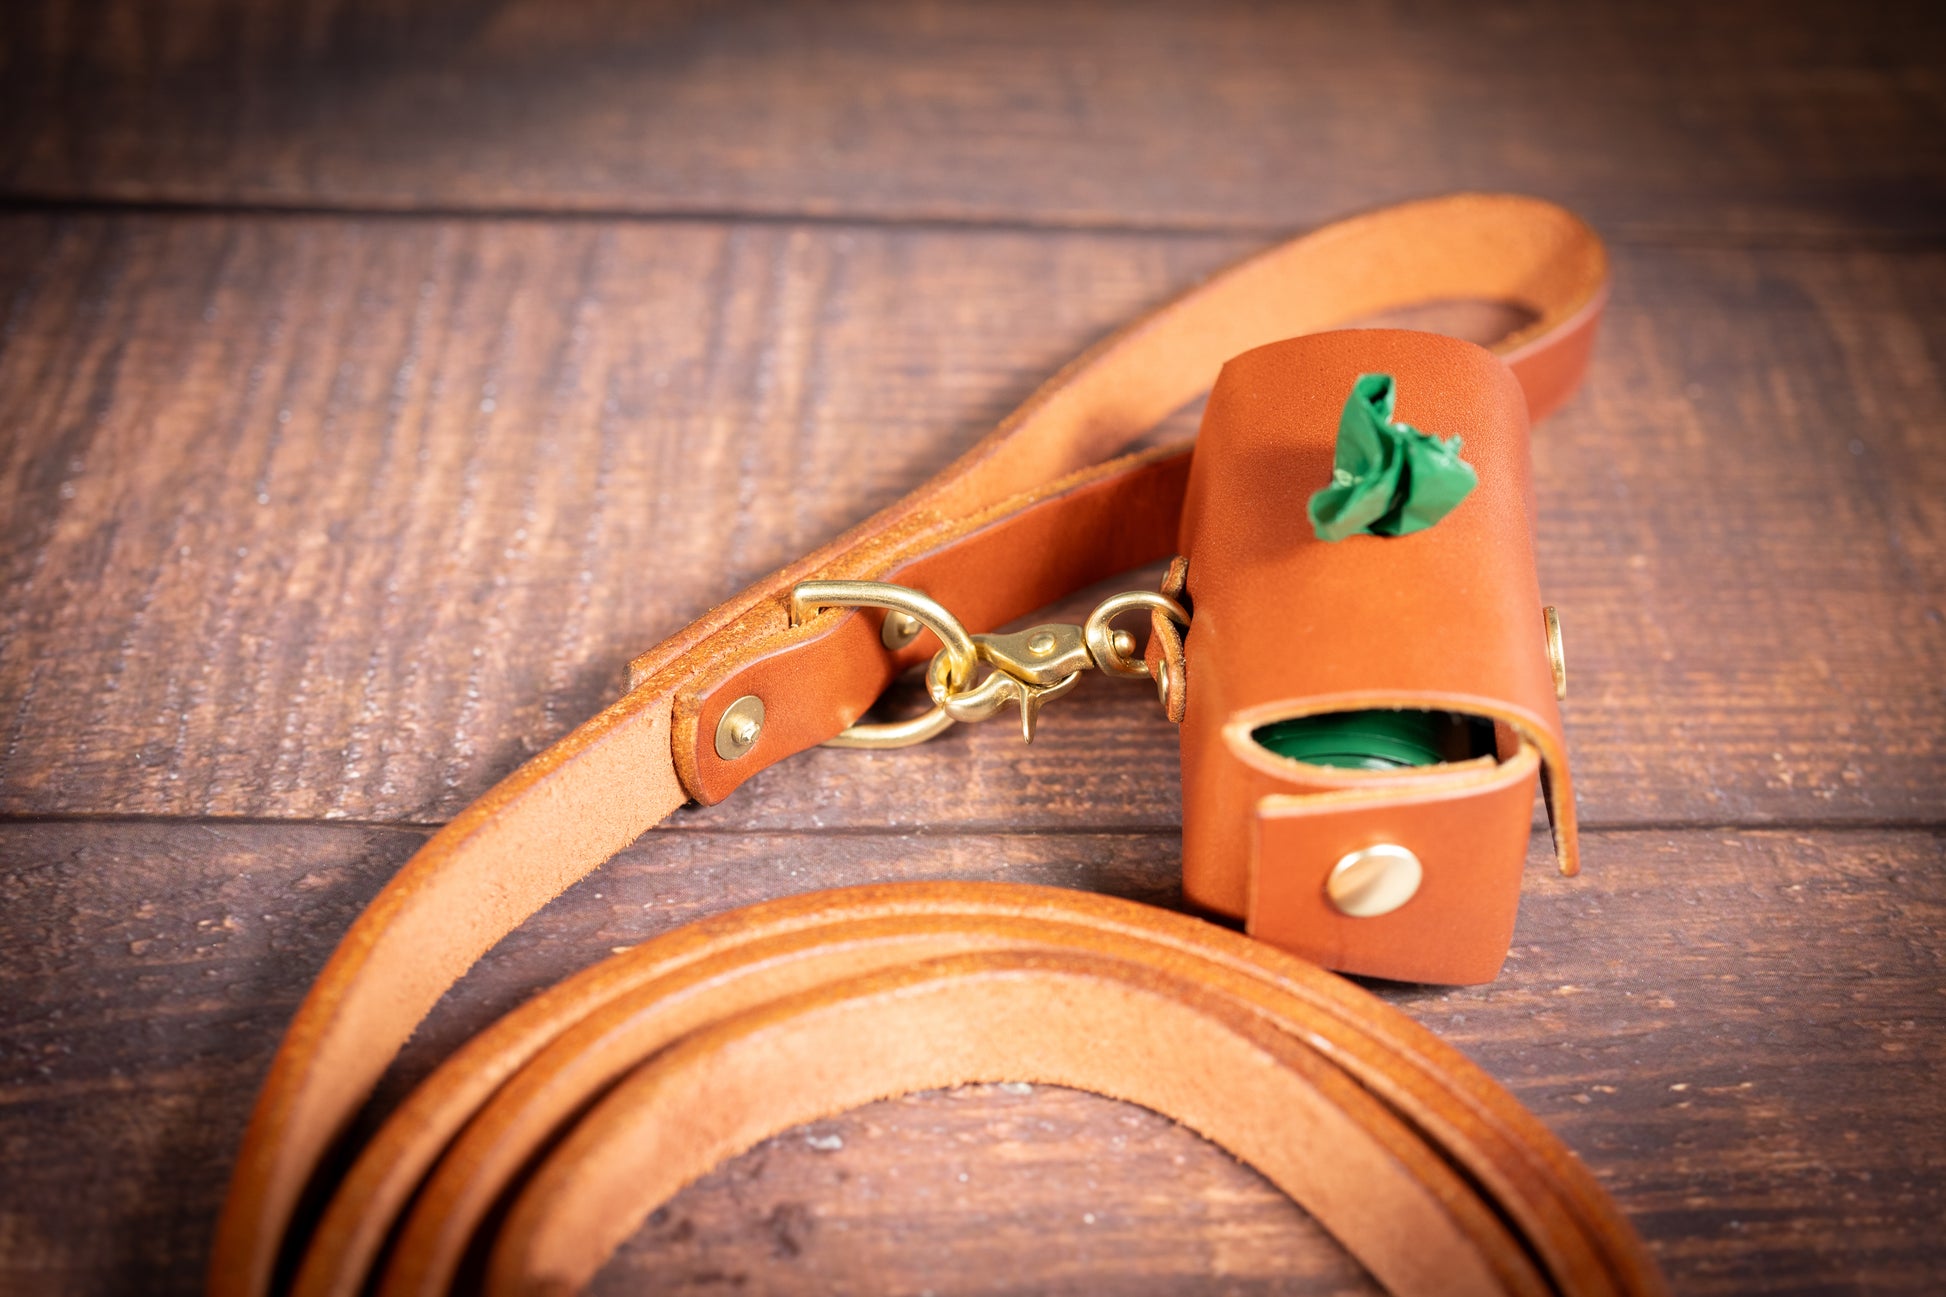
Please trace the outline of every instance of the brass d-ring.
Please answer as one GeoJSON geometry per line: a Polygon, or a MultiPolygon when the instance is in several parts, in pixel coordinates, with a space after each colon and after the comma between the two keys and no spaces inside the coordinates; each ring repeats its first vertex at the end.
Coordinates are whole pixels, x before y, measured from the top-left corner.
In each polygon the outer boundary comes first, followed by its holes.
{"type": "Polygon", "coordinates": [[[1102,602],[1087,619],[1084,630],[1087,645],[1096,665],[1107,674],[1124,678],[1147,678],[1150,673],[1146,661],[1122,656],[1114,644],[1113,619],[1121,613],[1137,608],[1161,612],[1184,629],[1190,625],[1190,617],[1179,601],[1158,592],[1135,590],[1117,594],[1102,602]]]}
{"type": "MultiPolygon", "coordinates": [[[[891,583],[859,580],[803,581],[793,589],[790,604],[791,625],[804,625],[822,609],[834,607],[871,607],[906,614],[934,632],[942,644],[943,676],[956,689],[970,681],[976,671],[977,647],[965,628],[945,607],[923,593],[891,583]]],[[[893,749],[922,743],[951,727],[955,720],[936,704],[929,712],[906,721],[882,723],[854,723],[825,746],[860,749],[893,749]]]]}
{"type": "Polygon", "coordinates": [[[822,745],[834,748],[887,750],[917,745],[937,736],[955,724],[954,718],[938,705],[926,712],[904,721],[877,723],[855,723],[822,745]]]}

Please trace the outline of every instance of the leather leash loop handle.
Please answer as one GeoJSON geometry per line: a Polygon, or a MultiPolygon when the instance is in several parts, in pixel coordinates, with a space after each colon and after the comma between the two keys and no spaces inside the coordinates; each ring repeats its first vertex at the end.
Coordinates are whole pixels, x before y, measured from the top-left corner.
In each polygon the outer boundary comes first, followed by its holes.
{"type": "MultiPolygon", "coordinates": [[[[1534,312],[1535,323],[1496,348],[1520,380],[1536,417],[1562,400],[1582,373],[1606,289],[1606,259],[1599,241],[1577,218],[1548,202],[1506,195],[1460,195],[1385,208],[1313,232],[1247,260],[1103,342],[1061,371],[990,435],[915,493],[703,616],[631,664],[631,691],[500,782],[439,832],[408,862],[353,925],[301,1005],[270,1069],[239,1154],[213,1249],[209,1291],[219,1297],[259,1297],[271,1291],[281,1261],[303,1251],[298,1211],[327,1156],[417,1023],[477,959],[532,913],[693,797],[716,801],[755,771],[834,736],[869,705],[898,664],[881,654],[862,660],[846,637],[863,619],[850,613],[818,628],[791,629],[785,607],[790,588],[810,579],[893,579],[914,568],[941,574],[916,581],[980,631],[1056,598],[1048,569],[1029,564],[973,582],[953,564],[959,546],[1032,540],[1133,497],[1141,515],[1058,576],[1106,575],[1169,553],[1185,470],[1182,455],[1138,455],[1094,471],[1090,466],[1208,388],[1221,362],[1248,347],[1420,302],[1472,297],[1514,301],[1534,312]],[[749,758],[732,769],[701,748],[698,726],[713,725],[740,685],[779,697],[749,758]]],[[[458,1056],[481,1063],[480,1085],[494,1084],[492,1057],[467,1049],[458,1056]]]]}

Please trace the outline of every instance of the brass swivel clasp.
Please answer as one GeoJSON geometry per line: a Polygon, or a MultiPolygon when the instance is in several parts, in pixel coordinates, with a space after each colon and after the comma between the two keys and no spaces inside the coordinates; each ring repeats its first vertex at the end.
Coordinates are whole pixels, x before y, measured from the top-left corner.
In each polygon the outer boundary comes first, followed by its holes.
{"type": "MultiPolygon", "coordinates": [[[[1041,705],[1070,691],[1087,669],[1125,678],[1149,678],[1148,663],[1135,655],[1135,637],[1112,626],[1115,616],[1137,609],[1159,611],[1186,629],[1190,617],[1178,601],[1155,592],[1131,591],[1115,595],[1098,606],[1083,625],[1046,624],[1011,633],[970,634],[944,606],[919,591],[892,583],[869,581],[809,581],[794,587],[790,603],[791,624],[802,626],[827,607],[872,607],[886,610],[888,618],[910,618],[896,638],[889,620],[885,641],[908,642],[919,626],[934,632],[942,646],[927,665],[926,685],[934,707],[923,715],[904,722],[853,724],[828,745],[857,748],[896,748],[922,742],[956,723],[987,720],[1009,706],[1018,706],[1024,740],[1032,743],[1041,705]],[[979,664],[991,668],[982,678],[979,664]]],[[[1171,662],[1168,668],[1179,676],[1181,663],[1171,662]]]]}

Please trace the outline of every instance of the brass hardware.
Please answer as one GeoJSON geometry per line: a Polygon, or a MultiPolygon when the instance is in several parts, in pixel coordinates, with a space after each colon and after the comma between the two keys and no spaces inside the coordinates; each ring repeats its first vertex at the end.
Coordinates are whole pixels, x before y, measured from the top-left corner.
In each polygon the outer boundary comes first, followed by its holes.
{"type": "Polygon", "coordinates": [[[1117,615],[1135,608],[1161,611],[1180,626],[1187,627],[1191,619],[1180,603],[1166,595],[1148,591],[1129,591],[1112,596],[1097,607],[1084,624],[1084,634],[1095,663],[1107,674],[1125,678],[1148,678],[1150,673],[1147,663],[1134,657],[1134,640],[1132,636],[1115,632],[1110,624],[1117,615]]]}
{"type": "Polygon", "coordinates": [[[790,605],[790,622],[794,627],[807,623],[821,610],[833,607],[874,607],[911,616],[940,637],[949,665],[949,677],[956,685],[966,682],[973,674],[977,657],[975,644],[959,621],[944,607],[920,591],[885,582],[840,580],[802,582],[793,589],[790,605]]]}
{"type": "MultiPolygon", "coordinates": [[[[957,688],[973,676],[978,652],[973,640],[948,610],[921,592],[890,583],[867,581],[813,581],[801,583],[793,589],[790,605],[790,621],[793,626],[804,625],[823,609],[833,607],[871,607],[887,609],[888,617],[880,639],[888,644],[893,619],[903,616],[934,632],[944,646],[931,662],[957,688]]],[[[826,745],[871,750],[906,747],[923,742],[951,727],[955,718],[937,705],[919,717],[899,722],[853,724],[826,745]]]]}
{"type": "Polygon", "coordinates": [[[919,619],[907,613],[894,610],[887,612],[881,628],[881,641],[887,649],[896,651],[904,648],[917,638],[923,627],[919,619]]]}
{"type": "Polygon", "coordinates": [[[1335,908],[1350,917],[1375,917],[1397,910],[1416,894],[1423,879],[1423,868],[1417,856],[1405,847],[1388,843],[1382,843],[1346,854],[1332,869],[1325,883],[1327,897],[1335,908]]]}
{"type": "MultiPolygon", "coordinates": [[[[941,658],[936,656],[927,672],[928,691],[938,706],[954,721],[970,723],[989,719],[1010,703],[1019,705],[1024,740],[1031,744],[1041,703],[1061,696],[1078,684],[1081,672],[1093,664],[1085,662],[1067,675],[1045,684],[1012,675],[1007,667],[987,656],[989,636],[974,636],[983,658],[995,666],[995,670],[972,689],[955,691],[943,677],[941,658]]],[[[1043,674],[1037,667],[1033,675],[1043,674]]]]}
{"type": "Polygon", "coordinates": [[[828,747],[872,750],[900,748],[924,742],[950,729],[956,721],[941,708],[936,706],[922,714],[905,721],[851,725],[846,731],[822,744],[828,747]]]}
{"type": "Polygon", "coordinates": [[[1168,697],[1171,681],[1171,667],[1168,658],[1164,657],[1160,660],[1154,675],[1158,699],[1166,708],[1168,703],[1168,697]]]}
{"type": "MultiPolygon", "coordinates": [[[[943,646],[928,665],[925,683],[935,706],[922,716],[896,723],[854,724],[827,745],[875,749],[903,747],[931,738],[955,723],[988,719],[1010,704],[1019,707],[1023,738],[1031,744],[1041,705],[1072,690],[1085,670],[1096,668],[1124,678],[1147,678],[1148,664],[1135,656],[1135,636],[1110,626],[1114,616],[1134,608],[1159,609],[1186,629],[1190,618],[1180,604],[1164,595],[1137,591],[1114,596],[1095,609],[1084,626],[1051,623],[1014,633],[969,635],[947,609],[921,592],[889,583],[866,581],[811,581],[796,586],[790,600],[790,624],[804,625],[823,609],[833,607],[874,607],[888,610],[880,639],[893,648],[895,619],[904,618],[937,634],[943,646]],[[993,670],[975,683],[978,662],[986,662],[993,670]]],[[[899,622],[900,644],[908,643],[917,632],[907,635],[899,622]]]]}
{"type": "Polygon", "coordinates": [[[1558,701],[1567,697],[1567,679],[1561,628],[1557,608],[1547,605],[1543,610],[1548,658],[1552,672],[1555,695],[1558,701]]]}
{"type": "Polygon", "coordinates": [[[726,761],[733,761],[745,756],[755,745],[763,728],[765,709],[762,700],[754,695],[746,695],[733,702],[724,712],[719,720],[715,735],[715,749],[718,757],[726,761]]]}
{"type": "Polygon", "coordinates": [[[1055,684],[1094,665],[1080,627],[1069,625],[1043,625],[1013,634],[982,634],[974,637],[982,659],[1023,683],[1037,685],[1055,684]]]}

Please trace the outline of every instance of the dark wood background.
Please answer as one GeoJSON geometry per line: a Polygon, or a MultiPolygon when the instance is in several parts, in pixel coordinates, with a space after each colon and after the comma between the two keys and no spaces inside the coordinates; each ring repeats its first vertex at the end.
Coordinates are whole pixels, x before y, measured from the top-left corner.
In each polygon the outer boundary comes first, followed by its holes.
{"type": "MultiPolygon", "coordinates": [[[[623,661],[724,595],[916,484],[1103,330],[1276,236],[1391,199],[1465,187],[1528,190],[1576,206],[1613,242],[1616,294],[1586,389],[1536,438],[1543,589],[1564,610],[1587,873],[1560,881],[1536,850],[1509,969],[1489,988],[1382,990],[1485,1065],[1577,1149],[1635,1220],[1681,1292],[1938,1291],[1946,1210],[1946,852],[1946,35],[1924,6],[1753,3],[851,4],[23,0],[0,18],[0,1291],[192,1293],[245,1113],[295,1002],[355,913],[432,828],[617,692],[623,661]]],[[[1152,1113],[1073,1092],[989,1086],[887,1102],[773,1140],[683,1193],[601,1275],[599,1292],[1340,1292],[1366,1284],[1339,1250],[1253,1173],[1152,1113]]],[[[449,996],[410,1049],[391,1092],[530,991],[624,944],[751,899],[876,878],[1026,879],[1172,902],[1178,849],[1175,737],[1141,692],[1095,683],[1055,709],[1031,751],[997,724],[899,755],[818,751],[769,771],[722,807],[683,814],[546,909],[449,996]]]]}

